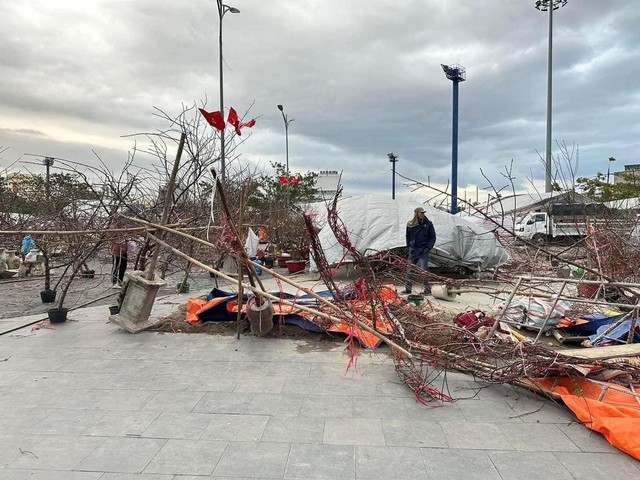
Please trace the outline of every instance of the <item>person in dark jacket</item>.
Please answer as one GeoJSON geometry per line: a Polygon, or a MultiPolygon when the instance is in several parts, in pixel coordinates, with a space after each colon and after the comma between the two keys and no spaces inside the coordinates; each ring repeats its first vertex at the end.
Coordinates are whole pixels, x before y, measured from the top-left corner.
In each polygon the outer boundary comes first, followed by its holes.
{"type": "MultiPolygon", "coordinates": [[[[417,207],[414,211],[414,217],[407,223],[406,230],[406,243],[408,250],[408,259],[411,265],[408,271],[405,284],[405,289],[403,293],[408,294],[412,292],[412,278],[416,270],[414,265],[419,266],[423,271],[427,272],[429,261],[429,253],[434,246],[436,239],[436,233],[432,222],[426,217],[425,210],[421,207],[417,207]]],[[[424,287],[423,294],[431,294],[428,276],[425,274],[423,283],[424,287]]]]}

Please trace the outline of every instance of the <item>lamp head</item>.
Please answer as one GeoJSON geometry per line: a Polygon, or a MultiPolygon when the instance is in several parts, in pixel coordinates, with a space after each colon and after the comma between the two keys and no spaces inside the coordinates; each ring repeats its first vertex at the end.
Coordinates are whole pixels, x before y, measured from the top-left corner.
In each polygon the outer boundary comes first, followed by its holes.
{"type": "Polygon", "coordinates": [[[277,107],[282,113],[283,111],[283,105],[279,104],[278,103],[277,107]]]}
{"type": "Polygon", "coordinates": [[[236,14],[241,12],[240,11],[238,8],[234,7],[232,7],[228,6],[228,12],[236,14]]]}

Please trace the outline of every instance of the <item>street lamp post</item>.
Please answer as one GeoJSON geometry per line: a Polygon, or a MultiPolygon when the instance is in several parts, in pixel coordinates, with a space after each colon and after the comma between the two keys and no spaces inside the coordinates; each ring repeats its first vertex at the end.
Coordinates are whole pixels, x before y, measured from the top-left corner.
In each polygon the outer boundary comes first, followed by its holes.
{"type": "Polygon", "coordinates": [[[451,184],[452,188],[451,193],[451,214],[457,214],[457,175],[458,153],[458,84],[466,80],[466,72],[465,68],[457,64],[447,65],[440,64],[447,78],[453,82],[453,96],[452,129],[452,167],[451,184]]]}
{"type": "Polygon", "coordinates": [[[282,115],[285,128],[285,132],[286,154],[286,170],[287,182],[289,178],[289,159],[288,136],[288,129],[290,124],[295,119],[289,119],[288,115],[284,113],[283,105],[280,104],[276,106],[280,111],[282,115]]]}
{"type": "Polygon", "coordinates": [[[45,157],[43,161],[44,164],[46,168],[45,192],[46,200],[50,200],[50,168],[53,166],[54,162],[54,158],[52,157],[45,157]]]}
{"type": "MultiPolygon", "coordinates": [[[[237,8],[222,3],[222,0],[217,0],[217,4],[219,17],[219,81],[220,103],[220,113],[224,119],[224,93],[223,70],[223,17],[227,12],[234,13],[241,13],[237,8]]],[[[220,148],[220,157],[221,179],[222,183],[225,184],[226,176],[225,140],[225,129],[223,128],[220,132],[221,147],[220,148]]]]}
{"type": "Polygon", "coordinates": [[[536,0],[535,4],[535,8],[541,11],[548,11],[548,64],[547,87],[547,105],[546,128],[545,172],[545,192],[550,193],[552,190],[551,172],[552,168],[551,146],[552,126],[552,48],[553,42],[552,38],[553,26],[553,11],[565,5],[568,0],[536,0]]]}
{"type": "Polygon", "coordinates": [[[387,154],[389,160],[392,164],[392,199],[395,199],[395,165],[398,161],[398,157],[394,153],[391,153],[387,154]]]}
{"type": "Polygon", "coordinates": [[[609,157],[608,160],[607,177],[607,184],[609,184],[610,174],[610,168],[611,162],[615,161],[616,159],[613,157],[609,157]]]}

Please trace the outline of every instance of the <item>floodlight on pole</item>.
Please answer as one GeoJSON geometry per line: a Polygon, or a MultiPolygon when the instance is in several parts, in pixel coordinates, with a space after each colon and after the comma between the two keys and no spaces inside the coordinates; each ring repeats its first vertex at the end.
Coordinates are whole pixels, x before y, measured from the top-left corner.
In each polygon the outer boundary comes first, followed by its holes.
{"type": "Polygon", "coordinates": [[[457,64],[448,65],[440,64],[446,77],[453,82],[452,132],[452,150],[451,199],[451,214],[457,214],[457,175],[458,153],[458,84],[466,80],[466,72],[465,68],[457,64]]]}
{"type": "Polygon", "coordinates": [[[46,199],[49,200],[50,198],[50,168],[53,166],[54,162],[54,158],[52,157],[45,157],[43,160],[43,164],[45,165],[46,169],[45,192],[46,199]]]}
{"type": "MultiPolygon", "coordinates": [[[[610,174],[610,170],[611,162],[614,162],[616,159],[613,157],[609,157],[608,159],[607,178],[607,184],[609,184],[610,174]]],[[[614,178],[614,182],[615,184],[615,180],[614,178]]]]}
{"type": "Polygon", "coordinates": [[[398,161],[398,156],[393,153],[388,153],[387,155],[389,160],[392,164],[392,199],[395,199],[395,165],[398,161]]]}
{"type": "Polygon", "coordinates": [[[284,113],[283,105],[279,104],[278,103],[277,107],[280,111],[282,115],[285,128],[285,136],[286,158],[286,175],[289,180],[289,157],[288,136],[288,130],[290,123],[294,121],[293,117],[291,120],[285,112],[284,113]]]}
{"type": "Polygon", "coordinates": [[[545,165],[545,192],[550,193],[552,190],[552,177],[551,173],[552,167],[551,146],[552,138],[552,56],[553,34],[553,11],[565,5],[568,0],[536,0],[535,4],[535,8],[541,11],[548,11],[548,51],[547,94],[546,136],[545,165]]]}
{"type": "MultiPolygon", "coordinates": [[[[219,81],[220,103],[220,112],[224,119],[224,93],[223,70],[223,17],[227,12],[236,14],[241,12],[240,10],[234,7],[222,3],[222,0],[217,0],[217,5],[219,17],[219,81]]],[[[221,180],[224,185],[226,178],[225,138],[225,131],[224,128],[220,130],[220,139],[221,143],[220,152],[220,160],[221,180]]]]}

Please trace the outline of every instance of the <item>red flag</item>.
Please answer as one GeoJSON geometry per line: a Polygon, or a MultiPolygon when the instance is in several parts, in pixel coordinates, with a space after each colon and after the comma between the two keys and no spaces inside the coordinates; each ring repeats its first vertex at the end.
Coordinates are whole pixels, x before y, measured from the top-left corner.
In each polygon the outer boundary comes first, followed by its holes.
{"type": "Polygon", "coordinates": [[[241,128],[246,127],[251,128],[256,124],[255,119],[251,119],[250,121],[246,122],[240,122],[237,113],[234,108],[230,108],[228,117],[227,122],[235,127],[235,131],[237,135],[241,135],[241,128]]]}
{"type": "Polygon", "coordinates": [[[289,179],[289,183],[291,183],[293,185],[298,185],[298,184],[302,179],[300,175],[296,176],[291,176],[289,179]]]}
{"type": "Polygon", "coordinates": [[[285,184],[288,183],[288,178],[284,175],[280,175],[282,176],[278,176],[278,178],[281,184],[285,184]]]}
{"type": "Polygon", "coordinates": [[[225,128],[225,123],[222,115],[220,111],[208,112],[200,107],[199,110],[207,122],[213,127],[220,131],[225,128]]]}

